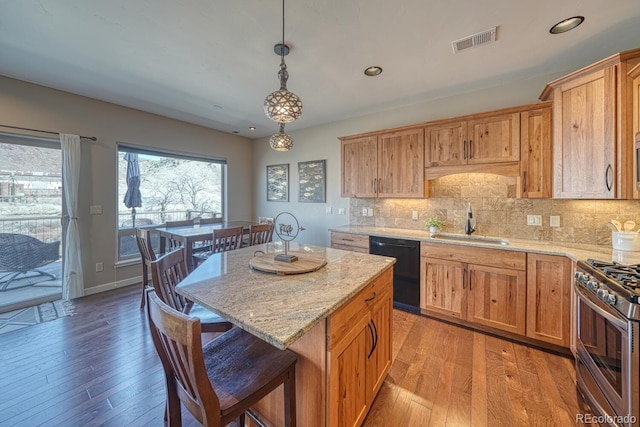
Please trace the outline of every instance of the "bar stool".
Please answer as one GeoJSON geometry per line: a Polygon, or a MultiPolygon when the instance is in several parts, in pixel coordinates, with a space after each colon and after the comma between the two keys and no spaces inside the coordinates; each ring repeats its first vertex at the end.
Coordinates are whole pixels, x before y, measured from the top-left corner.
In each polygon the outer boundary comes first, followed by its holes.
{"type": "Polygon", "coordinates": [[[297,360],[296,354],[288,350],[281,351],[239,328],[235,328],[202,347],[200,320],[177,311],[162,302],[151,289],[147,293],[147,312],[151,333],[156,350],[161,360],[165,375],[167,394],[166,417],[169,426],[181,426],[181,402],[198,421],[205,426],[224,426],[238,418],[241,426],[245,426],[245,412],[260,425],[265,425],[249,408],[282,384],[284,389],[284,411],[285,427],[296,427],[295,365],[297,360]]]}

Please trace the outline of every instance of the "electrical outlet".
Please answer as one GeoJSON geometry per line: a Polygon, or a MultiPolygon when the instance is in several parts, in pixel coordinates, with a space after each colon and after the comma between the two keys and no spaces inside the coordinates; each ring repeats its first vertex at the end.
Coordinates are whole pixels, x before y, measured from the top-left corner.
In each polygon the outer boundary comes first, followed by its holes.
{"type": "Polygon", "coordinates": [[[542,224],[542,216],[540,215],[527,215],[527,225],[534,226],[541,226],[542,224]]]}
{"type": "Polygon", "coordinates": [[[104,266],[103,262],[97,262],[95,266],[95,271],[98,272],[102,272],[104,270],[104,266]]]}
{"type": "Polygon", "coordinates": [[[346,209],[341,207],[341,208],[338,209],[338,214],[341,215],[345,215],[346,213],[346,209]]]}
{"type": "Polygon", "coordinates": [[[362,209],[362,216],[366,216],[368,215],[367,210],[366,206],[365,208],[364,206],[362,209]]]}
{"type": "Polygon", "coordinates": [[[416,210],[412,211],[412,220],[418,220],[418,211],[414,211],[416,210]]]}
{"type": "Polygon", "coordinates": [[[373,209],[374,208],[368,208],[368,216],[374,216],[373,209]]]}
{"type": "Polygon", "coordinates": [[[331,206],[327,206],[326,209],[326,213],[328,214],[332,214],[332,208],[331,206]]]}
{"type": "Polygon", "coordinates": [[[552,216],[554,215],[550,216],[550,226],[553,227],[560,227],[560,216],[552,216]]]}
{"type": "Polygon", "coordinates": [[[102,209],[102,205],[91,205],[90,208],[90,215],[100,215],[103,213],[102,209]]]}

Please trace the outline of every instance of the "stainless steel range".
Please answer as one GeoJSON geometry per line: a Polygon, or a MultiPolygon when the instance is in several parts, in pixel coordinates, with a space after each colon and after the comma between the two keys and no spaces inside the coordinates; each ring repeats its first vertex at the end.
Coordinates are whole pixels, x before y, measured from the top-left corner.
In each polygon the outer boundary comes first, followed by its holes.
{"type": "Polygon", "coordinates": [[[639,390],[640,374],[639,341],[640,303],[640,265],[623,265],[615,263],[589,259],[585,261],[579,261],[574,283],[576,294],[577,323],[574,329],[576,353],[576,369],[578,389],[594,411],[599,417],[598,421],[605,425],[632,426],[640,426],[640,394],[639,390]]]}

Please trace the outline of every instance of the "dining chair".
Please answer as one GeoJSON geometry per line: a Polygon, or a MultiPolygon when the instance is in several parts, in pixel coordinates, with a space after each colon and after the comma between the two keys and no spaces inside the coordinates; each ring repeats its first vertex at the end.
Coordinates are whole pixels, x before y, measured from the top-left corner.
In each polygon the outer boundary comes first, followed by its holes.
{"type": "Polygon", "coordinates": [[[258,425],[267,425],[250,411],[250,407],[283,384],[284,394],[284,418],[286,427],[296,427],[295,365],[298,357],[289,350],[280,350],[237,327],[202,346],[200,319],[187,316],[164,303],[151,289],[147,294],[147,313],[153,342],[162,364],[165,375],[167,398],[165,409],[166,422],[170,426],[181,426],[181,403],[204,427],[222,427],[239,418],[240,426],[245,426],[245,413],[255,420],[258,425]]]}
{"type": "Polygon", "coordinates": [[[249,245],[253,246],[254,245],[271,242],[272,240],[274,229],[274,224],[264,223],[266,224],[254,224],[250,225],[250,236],[249,245]]]}
{"type": "Polygon", "coordinates": [[[193,257],[195,266],[207,259],[213,254],[237,249],[242,247],[242,241],[244,230],[242,226],[237,227],[214,229],[211,244],[211,250],[198,253],[194,253],[193,257]]]}
{"type": "Polygon", "coordinates": [[[135,231],[136,242],[141,256],[142,272],[142,295],[140,308],[143,308],[145,304],[145,299],[144,290],[149,285],[148,276],[151,262],[156,260],[156,254],[152,246],[151,238],[152,228],[136,228],[135,231]]]}
{"type": "Polygon", "coordinates": [[[200,305],[195,304],[176,292],[175,286],[184,279],[188,274],[188,270],[184,256],[185,251],[179,248],[149,263],[152,275],[152,283],[155,291],[164,303],[179,311],[188,315],[197,317],[201,319],[203,332],[225,332],[232,328],[233,324],[200,305]]]}

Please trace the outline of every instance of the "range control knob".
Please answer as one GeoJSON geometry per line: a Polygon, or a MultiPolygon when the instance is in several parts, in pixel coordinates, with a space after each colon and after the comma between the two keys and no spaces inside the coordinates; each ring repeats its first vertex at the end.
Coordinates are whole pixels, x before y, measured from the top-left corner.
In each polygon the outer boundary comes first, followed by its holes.
{"type": "Polygon", "coordinates": [[[588,280],[586,283],[587,288],[591,290],[598,290],[600,286],[598,282],[594,280],[588,280]]]}
{"type": "Polygon", "coordinates": [[[588,281],[592,279],[592,278],[593,277],[588,274],[580,271],[576,271],[574,276],[576,280],[582,283],[587,283],[588,281]]]}
{"type": "Polygon", "coordinates": [[[610,302],[610,299],[613,298],[615,303],[615,295],[610,293],[607,289],[603,288],[599,288],[597,292],[597,296],[603,301],[606,302],[610,302]]]}
{"type": "Polygon", "coordinates": [[[616,294],[612,293],[609,293],[605,302],[607,302],[611,304],[616,304],[617,300],[617,298],[616,294]]]}

